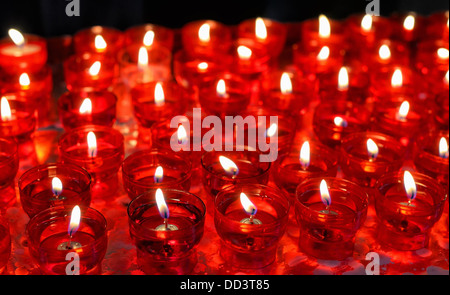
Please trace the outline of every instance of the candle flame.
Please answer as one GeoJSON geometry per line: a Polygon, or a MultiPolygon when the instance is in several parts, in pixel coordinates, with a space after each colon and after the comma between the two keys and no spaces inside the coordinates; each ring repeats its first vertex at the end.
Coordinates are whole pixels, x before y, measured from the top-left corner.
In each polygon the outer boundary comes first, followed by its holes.
{"type": "Polygon", "coordinates": [[[449,84],[449,71],[447,71],[445,77],[444,78],[444,82],[447,84],[449,84]]]}
{"type": "Polygon", "coordinates": [[[95,135],[92,131],[90,132],[89,132],[87,136],[88,154],[89,157],[95,157],[97,154],[97,140],[95,135]]]}
{"type": "Polygon", "coordinates": [[[441,158],[448,159],[449,157],[449,146],[447,141],[445,137],[441,137],[439,144],[439,154],[441,158]]]}
{"type": "Polygon", "coordinates": [[[349,79],[348,72],[346,68],[347,67],[342,67],[339,72],[338,77],[338,89],[342,91],[347,90],[348,90],[349,83],[349,79]]]}
{"type": "Polygon", "coordinates": [[[99,74],[101,67],[101,62],[99,61],[97,61],[93,63],[89,69],[89,74],[92,76],[97,76],[99,74]]]}
{"type": "Polygon", "coordinates": [[[281,76],[280,83],[280,89],[282,94],[288,94],[292,93],[292,82],[288,73],[284,72],[281,76]]]}
{"type": "Polygon", "coordinates": [[[366,143],[367,147],[368,154],[371,159],[375,160],[378,155],[379,149],[377,145],[373,140],[369,138],[366,143]]]}
{"type": "Polygon", "coordinates": [[[331,203],[331,199],[329,191],[327,185],[326,181],[323,178],[320,184],[320,193],[322,202],[328,207],[331,203]]]}
{"type": "Polygon", "coordinates": [[[320,15],[319,18],[319,36],[322,38],[329,38],[331,33],[331,29],[330,24],[328,18],[324,15],[320,15]]]}
{"type": "Polygon", "coordinates": [[[168,219],[169,217],[169,209],[166,203],[162,190],[158,188],[156,191],[155,196],[156,201],[158,209],[159,212],[161,217],[164,219],[168,219]]]}
{"type": "Polygon", "coordinates": [[[29,87],[31,82],[28,74],[26,73],[22,73],[19,78],[19,84],[20,84],[22,88],[27,88],[29,87]]]}
{"type": "Polygon", "coordinates": [[[8,33],[9,36],[16,46],[22,46],[25,44],[25,40],[24,37],[21,32],[15,29],[10,29],[9,28],[8,33]]]}
{"type": "Polygon", "coordinates": [[[183,125],[180,124],[177,130],[177,135],[178,143],[180,144],[184,143],[187,139],[187,134],[186,130],[183,125]]]}
{"type": "Polygon", "coordinates": [[[98,51],[102,51],[106,49],[107,45],[106,41],[104,39],[101,35],[96,35],[94,42],[95,47],[97,50],[98,51]]]}
{"type": "Polygon", "coordinates": [[[278,129],[278,125],[275,123],[273,123],[266,131],[266,137],[271,137],[275,135],[277,133],[278,129]]]}
{"type": "Polygon", "coordinates": [[[63,185],[61,181],[58,177],[54,177],[52,180],[52,191],[55,196],[59,196],[61,194],[63,187],[63,185]]]}
{"type": "Polygon", "coordinates": [[[449,50],[445,48],[440,48],[437,50],[437,54],[440,59],[448,59],[449,57],[449,50]]]}
{"type": "Polygon", "coordinates": [[[417,191],[416,184],[413,177],[409,171],[404,171],[404,175],[403,179],[404,187],[408,197],[409,201],[413,200],[416,196],[417,191]]]}
{"type": "Polygon", "coordinates": [[[398,88],[402,87],[403,83],[403,78],[402,71],[400,69],[396,69],[393,74],[391,78],[391,86],[394,88],[398,88]]]}
{"type": "Polygon", "coordinates": [[[370,14],[366,14],[362,19],[361,23],[361,27],[365,32],[369,32],[371,30],[372,26],[372,24],[373,20],[371,15],[370,14]]]}
{"type": "Polygon", "coordinates": [[[347,127],[347,121],[341,117],[337,116],[334,119],[334,124],[339,127],[347,127]]]}
{"type": "Polygon", "coordinates": [[[238,46],[237,51],[240,59],[245,60],[249,60],[252,55],[252,50],[249,48],[245,46],[241,45],[242,46],[238,46]]]}
{"type": "Polygon", "coordinates": [[[210,25],[208,23],[204,23],[199,29],[198,34],[199,39],[204,42],[209,42],[210,40],[210,25]]]}
{"type": "Polygon", "coordinates": [[[138,66],[140,67],[144,67],[148,65],[149,60],[148,53],[145,47],[140,47],[138,55],[138,66]]]}
{"type": "Polygon", "coordinates": [[[216,88],[216,92],[218,96],[223,97],[226,95],[226,88],[225,81],[222,79],[220,79],[217,84],[216,88]]]}
{"type": "Polygon", "coordinates": [[[246,212],[247,214],[252,215],[252,216],[256,214],[257,210],[256,206],[252,203],[245,193],[241,192],[240,197],[240,201],[242,206],[246,212]]]}
{"type": "Polygon", "coordinates": [[[410,31],[414,29],[415,23],[415,17],[412,15],[408,15],[404,20],[403,25],[404,29],[408,31],[410,31]]]}
{"type": "Polygon", "coordinates": [[[6,97],[2,97],[1,100],[0,110],[1,116],[2,121],[10,121],[12,117],[11,110],[9,103],[6,97]]]}
{"type": "Polygon", "coordinates": [[[266,26],[263,19],[259,17],[256,19],[255,26],[255,34],[258,39],[265,40],[267,37],[267,31],[266,26]]]}
{"type": "Polygon", "coordinates": [[[309,167],[310,163],[310,145],[308,141],[305,141],[302,146],[300,152],[300,163],[303,169],[305,170],[309,167]]]}
{"type": "Polygon", "coordinates": [[[226,172],[231,174],[233,175],[237,175],[239,172],[239,170],[236,164],[231,160],[226,157],[222,156],[219,156],[219,160],[222,167],[226,172]]]}
{"type": "Polygon", "coordinates": [[[160,105],[164,104],[165,100],[165,96],[163,88],[161,83],[157,82],[159,83],[156,83],[154,91],[154,101],[156,105],[160,105]]]}
{"type": "Polygon", "coordinates": [[[204,70],[208,69],[208,65],[209,66],[207,62],[202,62],[198,64],[197,67],[199,70],[204,70]]]}
{"type": "Polygon", "coordinates": [[[401,105],[397,113],[397,119],[400,120],[405,120],[409,112],[410,106],[409,102],[408,101],[404,101],[401,105]]]}
{"type": "Polygon", "coordinates": [[[143,44],[148,47],[152,45],[154,41],[155,33],[151,30],[150,30],[146,32],[143,38],[143,44]]]}
{"type": "Polygon", "coordinates": [[[79,111],[80,114],[89,115],[92,113],[92,103],[90,99],[91,98],[85,98],[80,106],[79,111]]]}
{"type": "Polygon", "coordinates": [[[385,60],[386,60],[390,59],[391,55],[391,52],[389,46],[385,44],[384,44],[380,46],[379,51],[379,55],[380,59],[385,60]]]}
{"type": "Polygon", "coordinates": [[[318,55],[317,56],[317,60],[327,60],[330,54],[330,50],[328,46],[323,46],[320,51],[318,55]]]}
{"type": "Polygon", "coordinates": [[[71,238],[74,234],[75,234],[79,227],[81,218],[81,211],[79,206],[77,204],[73,209],[71,215],[69,224],[68,229],[68,233],[71,238]]]}
{"type": "Polygon", "coordinates": [[[154,176],[154,182],[157,183],[161,183],[163,179],[164,175],[162,166],[158,166],[156,169],[154,176]]]}

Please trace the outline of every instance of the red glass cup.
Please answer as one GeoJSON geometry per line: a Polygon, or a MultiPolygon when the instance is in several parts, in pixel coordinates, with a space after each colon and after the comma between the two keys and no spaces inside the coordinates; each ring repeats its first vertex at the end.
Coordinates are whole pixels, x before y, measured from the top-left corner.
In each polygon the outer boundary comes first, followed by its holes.
{"type": "Polygon", "coordinates": [[[191,164],[190,160],[181,154],[170,150],[154,149],[134,152],[124,160],[122,166],[122,176],[124,188],[131,200],[150,190],[155,190],[159,188],[171,188],[189,191],[191,184],[191,164]],[[157,168],[162,167],[162,175],[157,175],[157,168]]]}
{"type": "Polygon", "coordinates": [[[343,137],[340,148],[340,166],[345,176],[345,178],[358,184],[364,187],[373,187],[378,179],[383,175],[387,173],[399,171],[403,164],[406,152],[403,146],[395,139],[382,133],[372,132],[351,133],[344,138],[343,137]],[[370,138],[377,146],[377,151],[370,151],[367,142],[370,138]]]}
{"type": "Polygon", "coordinates": [[[0,138],[0,190],[7,187],[13,183],[16,175],[18,171],[19,165],[18,143],[14,139],[0,138]]]}
{"type": "Polygon", "coordinates": [[[314,178],[302,182],[296,189],[295,212],[297,221],[300,228],[299,245],[300,250],[306,254],[319,259],[334,260],[342,260],[353,256],[353,252],[355,240],[355,234],[364,222],[367,215],[368,197],[364,189],[352,182],[343,179],[333,178],[314,178]],[[326,181],[331,199],[331,203],[328,207],[321,201],[320,184],[322,180],[326,181]]]}
{"type": "Polygon", "coordinates": [[[301,160],[300,152],[304,142],[298,142],[298,145],[287,155],[280,158],[280,160],[275,162],[272,172],[275,184],[293,200],[294,199],[297,186],[304,181],[311,178],[324,177],[335,177],[338,170],[338,157],[335,151],[317,142],[312,141],[308,141],[310,148],[310,153],[308,165],[302,164],[304,159],[301,160]]]}
{"type": "Polygon", "coordinates": [[[239,147],[235,146],[232,151],[219,151],[213,150],[205,152],[201,158],[202,170],[202,179],[205,190],[212,196],[215,196],[228,185],[235,184],[268,184],[271,162],[261,162],[260,157],[263,153],[251,149],[248,147],[239,147]],[[220,156],[225,157],[234,162],[238,169],[238,171],[230,170],[229,167],[223,167],[219,159],[220,156]]]}
{"type": "Polygon", "coordinates": [[[36,72],[43,68],[47,61],[48,54],[47,53],[47,44],[45,39],[39,36],[27,34],[24,34],[25,44],[22,46],[15,45],[10,38],[5,38],[0,41],[0,68],[4,71],[10,74],[20,74],[24,72],[31,73],[36,72]]]}
{"type": "Polygon", "coordinates": [[[89,207],[91,200],[91,176],[84,168],[69,164],[56,163],[54,164],[47,164],[34,167],[26,171],[19,179],[18,184],[20,195],[20,199],[23,209],[27,214],[31,218],[40,212],[51,207],[63,206],[70,207],[77,205],[89,207]],[[59,178],[62,184],[62,188],[52,188],[52,181],[54,177],[59,178]]]}
{"type": "Polygon", "coordinates": [[[84,126],[72,129],[63,134],[58,143],[61,162],[65,163],[74,164],[84,168],[90,173],[95,182],[100,182],[115,176],[119,169],[124,157],[124,136],[118,131],[109,127],[93,125],[84,126]],[[96,148],[89,147],[88,140],[88,133],[93,132],[96,138],[96,148]]]}
{"type": "Polygon", "coordinates": [[[173,48],[175,34],[173,30],[160,25],[150,24],[143,24],[134,26],[133,26],[125,30],[124,35],[125,40],[124,42],[126,46],[133,44],[149,47],[154,46],[161,46],[166,47],[170,52],[173,48]]]}
{"type": "Polygon", "coordinates": [[[80,90],[76,91],[65,92],[58,100],[58,110],[62,124],[65,129],[70,129],[86,125],[99,125],[112,127],[116,118],[116,108],[117,98],[114,93],[106,90],[92,91],[87,91],[80,90]],[[90,104],[85,110],[83,104],[88,97],[90,104]]]}
{"type": "Polygon", "coordinates": [[[436,103],[435,111],[435,115],[434,119],[441,130],[442,129],[449,129],[449,109],[450,111],[449,105],[450,101],[449,100],[449,93],[447,90],[447,92],[437,95],[435,99],[435,105],[436,103]]]}
{"type": "Polygon", "coordinates": [[[330,33],[329,37],[324,37],[319,34],[319,24],[320,22],[318,18],[305,20],[301,23],[300,34],[302,42],[307,48],[313,48],[325,46],[329,46],[332,50],[337,48],[341,49],[345,49],[347,47],[346,40],[345,28],[344,24],[340,21],[328,19],[330,26],[330,33]]]}
{"type": "Polygon", "coordinates": [[[50,208],[40,212],[31,219],[27,225],[26,230],[26,234],[28,241],[30,255],[33,260],[39,267],[43,274],[52,275],[64,275],[69,274],[68,270],[73,272],[77,267],[80,275],[87,274],[97,275],[101,273],[101,263],[106,253],[107,245],[107,223],[105,217],[95,209],[87,207],[81,207],[81,215],[80,224],[78,230],[72,235],[71,240],[68,231],[68,227],[70,222],[72,207],[59,206],[50,208]],[[74,257],[78,257],[79,265],[77,266],[74,257]],[[75,267],[70,266],[71,261],[75,267]]]}
{"type": "Polygon", "coordinates": [[[444,203],[448,196],[448,191],[434,179],[425,175],[418,173],[411,173],[415,181],[417,192],[415,198],[409,203],[407,193],[403,181],[403,172],[387,174],[380,178],[376,184],[377,192],[375,199],[375,207],[377,216],[379,221],[378,226],[378,241],[392,248],[399,250],[417,250],[428,246],[429,240],[429,236],[431,229],[441,216],[444,208],[444,203]]]}
{"type": "Polygon", "coordinates": [[[114,28],[98,26],[94,26],[89,28],[83,29],[79,31],[73,36],[73,40],[74,50],[76,54],[92,53],[111,56],[112,58],[116,58],[118,52],[123,46],[124,41],[124,37],[122,32],[114,28]],[[97,46],[95,40],[96,40],[97,36],[101,36],[106,44],[106,47],[103,46],[105,44],[98,44],[102,46],[97,46]]]}
{"type": "Polygon", "coordinates": [[[347,38],[353,41],[356,48],[349,48],[350,51],[355,52],[360,52],[368,48],[372,48],[378,39],[379,40],[389,38],[392,32],[392,28],[390,19],[385,17],[379,16],[371,15],[371,24],[369,29],[364,29],[362,25],[363,18],[367,15],[365,14],[356,14],[348,17],[345,21],[346,26],[349,28],[347,38]]]}
{"type": "Polygon", "coordinates": [[[425,17],[417,14],[414,12],[404,12],[400,13],[395,13],[390,16],[393,29],[391,38],[405,42],[414,42],[424,38],[425,35],[426,21],[425,17]],[[408,16],[414,16],[414,23],[411,29],[405,28],[405,21],[408,16]]]}
{"type": "Polygon", "coordinates": [[[196,246],[200,241],[203,235],[206,209],[205,205],[200,198],[190,193],[174,189],[164,189],[162,190],[170,216],[167,220],[168,230],[164,230],[164,221],[159,212],[155,197],[155,191],[149,191],[135,198],[129,205],[127,210],[129,219],[129,223],[130,235],[136,247],[137,253],[137,262],[141,270],[147,274],[157,274],[174,275],[189,274],[195,266],[197,262],[196,246]]]}
{"type": "Polygon", "coordinates": [[[1,95],[7,100],[11,112],[11,116],[6,112],[0,110],[1,115],[0,120],[0,137],[7,138],[16,138],[20,142],[28,139],[35,130],[36,124],[36,105],[32,102],[28,101],[26,96],[21,93],[10,93],[1,95]]]}
{"type": "Polygon", "coordinates": [[[389,39],[378,39],[374,46],[368,50],[362,51],[361,56],[361,60],[365,61],[369,68],[371,72],[379,73],[382,75],[393,66],[408,67],[410,62],[411,57],[411,53],[409,47],[404,43],[397,40],[393,40],[388,38],[389,39]],[[387,46],[389,50],[389,53],[382,50],[387,46]]]}
{"type": "Polygon", "coordinates": [[[440,39],[448,41],[449,39],[449,28],[448,24],[449,16],[449,11],[443,12],[437,12],[432,14],[428,16],[425,22],[426,24],[424,38],[433,39],[440,39]]]}
{"type": "Polygon", "coordinates": [[[4,271],[8,262],[11,252],[11,237],[10,233],[9,224],[7,220],[2,216],[0,214],[0,274],[4,271]]]}
{"type": "Polygon", "coordinates": [[[422,41],[417,44],[416,51],[414,58],[414,63],[415,67],[421,74],[425,75],[432,74],[438,72],[445,74],[449,69],[449,56],[448,58],[449,43],[442,40],[425,40],[427,41],[422,41]]]}
{"type": "Polygon", "coordinates": [[[269,70],[270,66],[270,60],[271,56],[267,50],[265,46],[251,39],[238,38],[234,41],[230,50],[230,54],[232,57],[232,62],[230,70],[233,73],[237,73],[245,79],[253,82],[254,85],[258,81],[251,81],[257,79],[258,79],[261,74],[269,70]]]}
{"type": "Polygon", "coordinates": [[[214,206],[214,222],[217,233],[221,239],[222,245],[220,252],[223,259],[228,263],[234,267],[246,269],[255,269],[262,268],[274,262],[276,257],[278,243],[284,234],[288,220],[288,214],[290,206],[288,198],[278,189],[263,185],[257,184],[239,184],[229,186],[223,190],[216,196],[214,206]],[[256,209],[256,214],[250,216],[244,209],[240,201],[240,193],[244,193],[256,209]]]}

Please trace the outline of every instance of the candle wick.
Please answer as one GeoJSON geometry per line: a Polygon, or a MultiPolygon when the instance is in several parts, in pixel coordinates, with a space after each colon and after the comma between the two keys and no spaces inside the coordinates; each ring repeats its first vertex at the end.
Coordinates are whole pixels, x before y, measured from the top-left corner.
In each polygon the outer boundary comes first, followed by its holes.
{"type": "Polygon", "coordinates": [[[164,225],[166,232],[168,229],[168,219],[166,218],[164,218],[164,225]]]}
{"type": "Polygon", "coordinates": [[[252,216],[251,214],[249,220],[250,224],[251,224],[255,223],[253,221],[254,217],[253,213],[252,216]]]}

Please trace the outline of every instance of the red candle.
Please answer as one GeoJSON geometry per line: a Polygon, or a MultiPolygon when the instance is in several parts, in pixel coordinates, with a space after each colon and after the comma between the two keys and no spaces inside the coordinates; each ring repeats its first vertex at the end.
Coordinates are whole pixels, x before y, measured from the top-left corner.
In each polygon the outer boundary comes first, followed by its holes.
{"type": "MultiPolygon", "coordinates": [[[[449,43],[441,40],[426,40],[428,41],[423,41],[417,44],[417,47],[415,57],[415,66],[418,71],[424,75],[428,75],[434,73],[444,73],[448,71],[449,65],[449,43]]],[[[432,79],[439,78],[441,77],[430,77],[432,79]]]]}
{"type": "Polygon", "coordinates": [[[409,49],[405,43],[396,40],[386,39],[379,39],[370,50],[364,50],[361,54],[361,60],[364,60],[367,64],[371,72],[378,73],[382,75],[388,71],[394,66],[399,67],[403,67],[407,68],[410,64],[410,60],[411,58],[409,49]]]}
{"type": "Polygon", "coordinates": [[[302,42],[294,44],[293,49],[293,61],[296,66],[303,72],[308,76],[319,77],[323,74],[339,71],[343,64],[343,60],[345,51],[338,48],[325,45],[320,45],[313,47],[308,47],[302,42]]]}
{"type": "Polygon", "coordinates": [[[98,91],[78,91],[66,92],[58,99],[58,108],[62,124],[65,129],[69,129],[87,125],[99,125],[111,127],[114,123],[116,118],[116,105],[117,99],[114,93],[104,90],[98,91]]]}
{"type": "Polygon", "coordinates": [[[64,134],[60,139],[58,144],[61,160],[64,163],[74,164],[85,168],[96,182],[101,182],[116,175],[122,162],[124,155],[124,139],[121,133],[116,130],[109,127],[92,125],[72,129],[64,134]]]}
{"type": "Polygon", "coordinates": [[[346,45],[344,25],[340,22],[335,20],[329,20],[325,15],[321,15],[316,19],[312,19],[302,22],[301,27],[301,39],[303,44],[308,48],[314,48],[320,46],[327,46],[331,49],[340,48],[338,49],[346,48],[346,45]]]}
{"type": "Polygon", "coordinates": [[[141,25],[133,26],[124,31],[124,42],[126,46],[133,44],[144,46],[148,48],[154,46],[159,46],[166,47],[170,52],[173,48],[175,31],[160,25],[150,24],[143,24],[141,25]]]}
{"type": "Polygon", "coordinates": [[[24,72],[32,73],[40,70],[47,62],[47,47],[45,39],[34,35],[23,35],[18,31],[14,29],[10,29],[8,33],[9,33],[10,38],[6,38],[0,41],[0,68],[4,71],[10,74],[20,74],[24,72]]]}
{"type": "Polygon", "coordinates": [[[444,12],[439,12],[429,15],[426,21],[426,26],[424,36],[430,39],[439,39],[446,40],[448,43],[449,37],[449,12],[448,11],[444,12]]]}
{"type": "Polygon", "coordinates": [[[4,269],[5,269],[9,259],[11,251],[11,238],[9,226],[8,222],[5,218],[0,215],[0,273],[2,273],[4,269]]]}
{"type": "Polygon", "coordinates": [[[31,259],[38,265],[43,274],[52,275],[66,275],[68,269],[76,274],[101,274],[101,263],[106,253],[107,245],[107,238],[106,221],[103,215],[99,212],[92,208],[75,206],[76,209],[61,206],[47,209],[39,213],[32,218],[27,225],[26,231],[31,259]],[[73,268],[68,265],[73,259],[66,259],[69,253],[74,253],[71,255],[77,255],[79,259],[79,265],[73,268]]]}
{"type": "Polygon", "coordinates": [[[191,273],[197,262],[196,246],[202,238],[204,229],[206,206],[200,198],[190,193],[173,189],[159,189],[146,192],[133,200],[128,207],[128,213],[130,233],[137,250],[137,262],[141,270],[147,274],[183,275],[191,273]]]}
{"type": "Polygon", "coordinates": [[[305,181],[299,185],[296,192],[295,211],[297,220],[300,228],[299,245],[300,250],[306,254],[320,259],[333,260],[344,260],[345,258],[353,256],[353,251],[355,239],[355,234],[364,222],[367,214],[368,197],[364,189],[349,181],[336,178],[314,178],[305,181]]]}
{"type": "Polygon", "coordinates": [[[18,93],[6,94],[1,97],[0,115],[0,137],[13,137],[20,141],[27,139],[34,132],[36,124],[35,107],[33,103],[26,100],[27,99],[18,93]]]}
{"type": "Polygon", "coordinates": [[[0,138],[0,172],[1,170],[0,177],[0,190],[7,187],[13,183],[18,170],[19,164],[18,146],[17,142],[13,139],[0,138]]]}
{"type": "Polygon", "coordinates": [[[86,53],[92,54],[107,55],[115,59],[119,50],[122,48],[124,41],[124,37],[122,32],[116,29],[107,27],[98,26],[95,26],[78,31],[73,37],[73,41],[75,53],[79,55],[82,55],[86,53]]]}
{"type": "Polygon", "coordinates": [[[244,39],[240,38],[235,41],[230,49],[233,60],[231,67],[231,71],[238,73],[245,79],[249,80],[253,80],[259,78],[260,74],[266,72],[269,68],[269,64],[270,56],[266,48],[262,44],[258,43],[251,39],[244,39]]]}
{"type": "Polygon", "coordinates": [[[221,256],[228,264],[238,268],[249,269],[260,269],[274,262],[276,256],[278,243],[283,236],[287,225],[289,208],[290,207],[288,199],[282,192],[277,189],[263,185],[253,184],[244,184],[240,185],[231,185],[220,192],[215,199],[214,225],[222,243],[220,251],[221,256]]]}
{"type": "Polygon", "coordinates": [[[379,179],[376,185],[377,191],[375,202],[376,213],[379,221],[378,226],[378,240],[382,243],[392,248],[400,250],[417,250],[428,246],[429,240],[429,234],[433,226],[440,218],[444,208],[444,203],[447,198],[447,194],[443,187],[437,183],[434,179],[422,174],[405,171],[398,173],[388,174],[379,179]]]}
{"type": "Polygon", "coordinates": [[[407,13],[395,14],[391,17],[393,26],[393,33],[392,38],[400,40],[406,42],[413,42],[418,40],[424,36],[425,24],[425,18],[422,16],[416,14],[416,13],[411,12],[407,13]]]}

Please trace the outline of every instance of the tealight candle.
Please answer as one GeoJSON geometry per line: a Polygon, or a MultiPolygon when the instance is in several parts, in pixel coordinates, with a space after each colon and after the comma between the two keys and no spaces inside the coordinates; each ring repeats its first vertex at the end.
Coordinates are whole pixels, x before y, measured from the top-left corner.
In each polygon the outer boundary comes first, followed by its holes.
{"type": "Polygon", "coordinates": [[[239,73],[243,78],[252,82],[252,83],[256,83],[256,81],[251,81],[258,78],[264,72],[268,71],[269,67],[270,56],[269,53],[265,47],[259,43],[254,41],[251,39],[246,39],[238,38],[232,45],[230,50],[233,60],[230,71],[234,73],[239,73]]]}
{"type": "Polygon", "coordinates": [[[446,190],[433,179],[423,174],[404,171],[404,172],[388,174],[379,179],[376,185],[377,189],[377,193],[375,199],[375,207],[377,216],[379,221],[378,226],[378,240],[382,243],[392,248],[400,250],[417,250],[428,246],[430,232],[433,226],[440,218],[444,208],[444,204],[448,196],[446,190]]]}
{"type": "Polygon", "coordinates": [[[137,262],[141,270],[147,274],[167,274],[172,275],[189,274],[197,263],[197,256],[195,248],[202,238],[205,219],[206,207],[200,198],[190,193],[173,189],[157,189],[144,193],[133,200],[129,205],[127,210],[128,214],[130,233],[137,250],[137,262]]]}
{"type": "Polygon", "coordinates": [[[0,215],[0,275],[4,270],[8,262],[11,252],[11,237],[10,232],[9,225],[8,221],[4,217],[0,215]]]}
{"type": "Polygon", "coordinates": [[[133,44],[144,46],[148,48],[154,46],[160,46],[165,47],[169,50],[172,50],[174,42],[174,30],[165,27],[160,25],[150,24],[143,24],[141,25],[133,26],[125,30],[124,34],[125,42],[124,40],[125,46],[133,44]]]}
{"type": "Polygon", "coordinates": [[[36,124],[35,106],[32,102],[28,102],[25,97],[24,97],[18,93],[12,94],[5,94],[1,96],[0,113],[0,137],[9,137],[16,138],[19,142],[29,138],[30,135],[34,132],[36,124]]]}
{"type": "Polygon", "coordinates": [[[47,209],[39,213],[32,218],[27,225],[26,230],[26,234],[28,241],[30,255],[35,263],[38,265],[43,274],[54,275],[64,275],[69,274],[68,271],[78,274],[101,274],[101,263],[106,253],[107,243],[107,238],[106,221],[103,215],[99,212],[92,208],[86,207],[66,207],[60,206],[47,209]],[[78,256],[79,265],[75,265],[72,269],[68,264],[72,261],[65,258],[71,253],[78,256]]]}
{"type": "Polygon", "coordinates": [[[437,12],[428,16],[426,23],[425,31],[423,36],[425,36],[430,39],[439,39],[446,40],[448,43],[449,37],[449,10],[444,12],[437,12]]]}
{"type": "Polygon", "coordinates": [[[392,38],[400,40],[404,42],[412,42],[416,41],[424,35],[425,23],[425,18],[415,13],[412,12],[408,13],[397,14],[391,17],[393,26],[393,33],[392,38]]]}
{"type": "Polygon", "coordinates": [[[23,209],[27,214],[31,218],[38,213],[48,208],[52,207],[61,206],[72,207],[77,204],[88,207],[91,201],[91,195],[90,191],[91,185],[91,177],[85,169],[74,165],[68,164],[57,163],[53,164],[47,164],[34,167],[26,171],[19,179],[18,184],[20,195],[20,199],[23,209]]]}
{"type": "Polygon", "coordinates": [[[0,190],[7,187],[13,183],[19,167],[19,162],[18,145],[15,139],[0,138],[0,190]]]}
{"type": "Polygon", "coordinates": [[[371,49],[363,51],[361,58],[366,61],[369,68],[372,72],[383,74],[392,66],[405,67],[409,66],[410,60],[410,52],[408,47],[404,43],[397,41],[389,39],[379,39],[374,45],[371,49]]]}
{"type": "Polygon", "coordinates": [[[226,262],[234,267],[248,269],[255,269],[262,268],[274,262],[277,250],[277,246],[285,231],[287,225],[289,208],[290,206],[288,199],[282,192],[275,188],[257,184],[243,184],[239,185],[231,185],[220,192],[215,199],[214,224],[222,243],[220,253],[222,257],[226,262]]]}
{"type": "Polygon", "coordinates": [[[323,46],[319,45],[313,48],[307,47],[302,41],[293,45],[293,61],[294,65],[311,78],[320,77],[324,74],[337,72],[343,64],[344,51],[337,48],[324,45],[323,46]]]}
{"type": "Polygon", "coordinates": [[[332,49],[340,48],[341,49],[346,47],[345,37],[343,24],[341,22],[334,20],[329,20],[325,15],[321,15],[317,18],[308,20],[302,22],[301,31],[301,39],[305,46],[313,48],[317,46],[328,46],[332,49]]]}
{"type": "Polygon", "coordinates": [[[124,37],[122,32],[116,29],[107,27],[98,26],[94,26],[89,28],[83,29],[77,32],[73,37],[73,41],[75,53],[79,55],[82,55],[86,53],[93,54],[108,55],[113,58],[116,58],[118,51],[122,48],[124,41],[124,37]]]}
{"type": "Polygon", "coordinates": [[[433,75],[430,79],[437,78],[432,74],[437,73],[444,73],[448,71],[449,65],[449,43],[441,40],[427,40],[418,43],[414,60],[414,64],[416,68],[421,74],[426,75],[433,75]]]}
{"type": "Polygon", "coordinates": [[[314,178],[302,182],[297,188],[296,193],[295,208],[296,218],[300,227],[299,246],[300,250],[306,254],[320,259],[333,260],[342,260],[353,255],[353,251],[356,231],[363,225],[367,214],[368,198],[366,191],[354,183],[343,179],[333,178],[314,178]]]}

